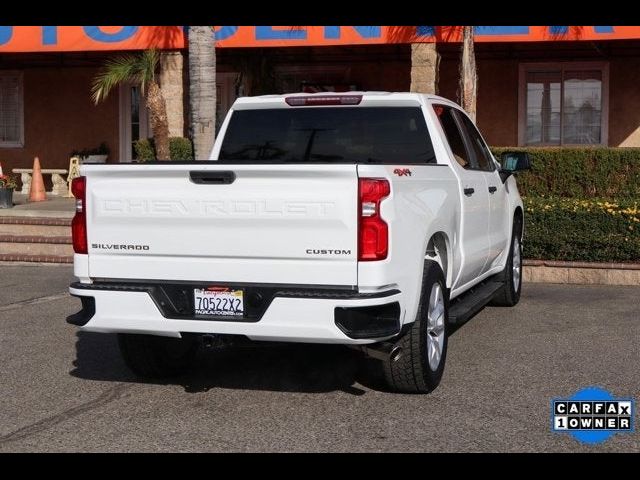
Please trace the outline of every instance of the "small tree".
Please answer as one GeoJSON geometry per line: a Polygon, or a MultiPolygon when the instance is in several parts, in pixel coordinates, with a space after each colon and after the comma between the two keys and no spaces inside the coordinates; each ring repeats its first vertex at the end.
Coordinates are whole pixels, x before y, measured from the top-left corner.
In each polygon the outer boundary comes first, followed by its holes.
{"type": "Polygon", "coordinates": [[[156,73],[159,63],[159,55],[157,51],[152,49],[136,54],[125,54],[107,61],[104,67],[94,78],[92,86],[92,99],[96,105],[106,99],[112,89],[119,84],[128,83],[139,86],[149,111],[151,127],[156,148],[156,159],[161,160],[170,160],[169,137],[169,132],[165,101],[156,78],[156,73]]]}

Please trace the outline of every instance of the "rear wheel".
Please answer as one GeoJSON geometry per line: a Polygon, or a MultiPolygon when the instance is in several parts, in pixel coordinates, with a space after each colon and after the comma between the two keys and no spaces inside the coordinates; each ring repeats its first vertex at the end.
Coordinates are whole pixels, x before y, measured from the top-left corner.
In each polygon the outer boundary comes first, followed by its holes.
{"type": "Polygon", "coordinates": [[[448,309],[448,292],[442,270],[436,261],[425,260],[422,284],[422,291],[418,311],[410,330],[399,341],[389,358],[382,360],[382,372],[387,386],[393,391],[408,393],[428,393],[435,389],[440,383],[444,370],[448,341],[447,321],[448,309]]]}
{"type": "Polygon", "coordinates": [[[198,348],[198,342],[194,336],[183,336],[183,338],[176,338],[137,334],[118,334],[118,342],[121,353],[127,367],[140,377],[157,378],[166,378],[180,375],[187,372],[192,365],[198,348]]]}
{"type": "Polygon", "coordinates": [[[501,282],[503,286],[497,291],[490,304],[493,306],[514,306],[519,302],[522,284],[522,254],[521,233],[522,229],[521,224],[518,220],[514,220],[510,249],[506,266],[504,270],[497,275],[496,281],[501,282]]]}

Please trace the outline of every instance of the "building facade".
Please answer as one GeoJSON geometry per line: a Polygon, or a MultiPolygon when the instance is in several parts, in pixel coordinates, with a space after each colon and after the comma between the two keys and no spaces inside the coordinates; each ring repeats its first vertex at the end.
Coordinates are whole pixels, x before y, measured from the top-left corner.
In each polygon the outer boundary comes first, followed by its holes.
{"type": "MultiPolygon", "coordinates": [[[[122,87],[99,106],[93,106],[90,97],[91,81],[106,60],[120,53],[154,47],[163,50],[160,83],[167,103],[171,136],[188,136],[188,52],[184,27],[104,26],[56,26],[6,27],[0,27],[0,161],[5,169],[30,166],[37,155],[45,168],[67,168],[71,152],[108,144],[110,162],[130,161],[134,158],[133,141],[150,136],[146,107],[137,87],[131,85],[122,87]]],[[[477,121],[490,146],[640,146],[640,27],[618,26],[496,26],[475,28],[478,87],[477,121]]],[[[314,26],[310,27],[230,26],[216,27],[218,123],[238,96],[294,92],[372,90],[435,93],[457,101],[460,51],[460,27],[418,26],[314,26]]]]}

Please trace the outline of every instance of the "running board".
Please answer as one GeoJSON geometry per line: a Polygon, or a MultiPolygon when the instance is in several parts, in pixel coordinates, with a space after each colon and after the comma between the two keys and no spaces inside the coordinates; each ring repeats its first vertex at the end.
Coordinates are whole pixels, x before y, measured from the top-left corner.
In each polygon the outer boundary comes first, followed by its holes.
{"type": "Polygon", "coordinates": [[[486,304],[490,302],[497,291],[504,285],[500,282],[490,281],[491,282],[482,283],[469,290],[452,301],[449,307],[449,313],[448,317],[451,324],[460,324],[466,322],[483,308],[486,304]]]}

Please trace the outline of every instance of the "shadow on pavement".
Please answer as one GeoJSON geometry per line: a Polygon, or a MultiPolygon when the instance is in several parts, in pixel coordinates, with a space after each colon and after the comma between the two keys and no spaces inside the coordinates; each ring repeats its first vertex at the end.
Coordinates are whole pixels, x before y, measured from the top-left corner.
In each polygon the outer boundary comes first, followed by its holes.
{"type": "Polygon", "coordinates": [[[77,331],[76,355],[70,375],[90,380],[181,385],[189,393],[204,392],[214,388],[244,389],[291,392],[318,393],[341,391],[355,395],[362,395],[367,392],[354,384],[358,382],[375,388],[376,382],[369,379],[367,373],[361,370],[363,359],[360,353],[341,346],[304,344],[258,344],[249,346],[225,347],[218,349],[201,349],[194,369],[189,374],[167,380],[149,382],[139,379],[128,370],[120,356],[116,335],[77,331]]]}

